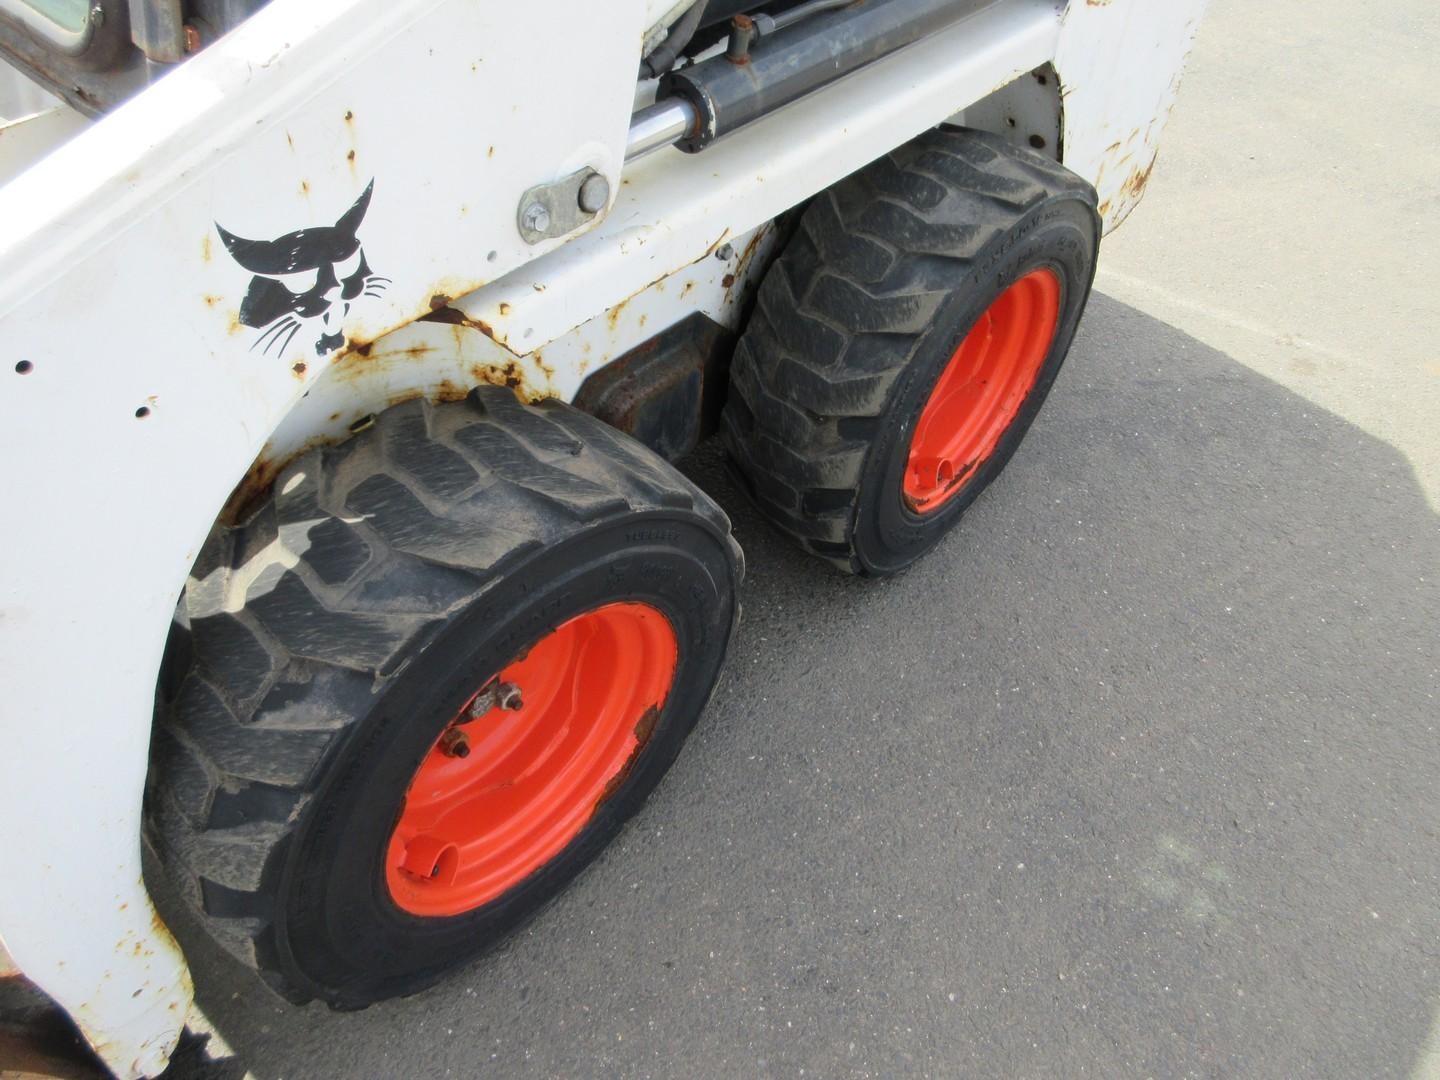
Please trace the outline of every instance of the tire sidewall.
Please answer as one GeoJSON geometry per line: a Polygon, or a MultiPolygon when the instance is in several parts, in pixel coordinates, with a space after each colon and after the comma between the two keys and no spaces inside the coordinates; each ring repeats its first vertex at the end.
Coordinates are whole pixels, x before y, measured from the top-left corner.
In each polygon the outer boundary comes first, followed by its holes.
{"type": "Polygon", "coordinates": [[[1039,411],[1065,359],[1087,302],[1093,280],[1100,222],[1091,203],[1078,194],[1055,195],[1028,212],[988,245],[976,258],[919,341],[891,392],[884,414],[901,422],[882,426],[865,458],[856,505],[853,542],[859,569],[872,575],[889,574],[906,567],[945,536],[957,519],[1004,468],[1039,411]],[[938,378],[978,319],[1006,289],[1031,271],[1051,269],[1061,282],[1060,315],[1053,341],[1035,382],[993,451],[954,496],[933,511],[920,515],[905,503],[902,486],[911,440],[921,413],[938,378]]]}
{"type": "Polygon", "coordinates": [[[593,860],[666,773],[712,692],[736,617],[736,573],[724,539],[698,518],[662,511],[633,516],[598,527],[517,560],[476,600],[406,657],[339,749],[285,861],[276,942],[282,964],[309,993],[342,1007],[415,991],[435,981],[465,957],[477,954],[533,915],[593,860]],[[631,762],[619,784],[567,847],[511,891],[473,911],[452,917],[421,917],[403,911],[390,897],[385,875],[385,852],[411,778],[439,735],[477,688],[559,623],[609,602],[642,601],[663,612],[677,635],[675,679],[649,739],[631,762]]]}

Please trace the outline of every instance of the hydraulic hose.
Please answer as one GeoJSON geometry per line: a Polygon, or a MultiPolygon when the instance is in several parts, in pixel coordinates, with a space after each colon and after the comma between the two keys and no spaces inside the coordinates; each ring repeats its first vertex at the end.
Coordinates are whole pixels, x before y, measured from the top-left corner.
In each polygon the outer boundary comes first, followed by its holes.
{"type": "Polygon", "coordinates": [[[641,77],[647,79],[661,76],[669,72],[680,54],[693,37],[702,20],[708,0],[697,0],[674,24],[667,37],[641,62],[641,77]]]}

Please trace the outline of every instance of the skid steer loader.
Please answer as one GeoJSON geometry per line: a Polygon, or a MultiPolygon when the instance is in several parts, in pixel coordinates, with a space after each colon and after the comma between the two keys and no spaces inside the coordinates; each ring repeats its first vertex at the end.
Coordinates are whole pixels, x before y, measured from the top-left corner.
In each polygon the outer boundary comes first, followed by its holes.
{"type": "Polygon", "coordinates": [[[1141,198],[1204,0],[528,0],[0,0],[0,340],[6,491],[0,598],[4,699],[0,727],[0,932],[11,966],[61,1005],[115,1075],[161,1072],[192,1004],[188,969],[141,880],[142,842],[217,940],[283,996],[351,1008],[423,988],[512,930],[585,868],[662,778],[706,704],[736,625],[742,560],[722,511],[668,463],[718,432],[742,489],[793,542],[848,574],[891,575],[932,548],[1012,455],[1052,385],[1085,307],[1101,239],[1141,198]]]}

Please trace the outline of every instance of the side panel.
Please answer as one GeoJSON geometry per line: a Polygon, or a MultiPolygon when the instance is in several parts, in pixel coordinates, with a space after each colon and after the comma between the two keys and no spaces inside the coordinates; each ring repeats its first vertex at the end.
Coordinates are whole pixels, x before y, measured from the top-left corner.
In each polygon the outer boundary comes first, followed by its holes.
{"type": "Polygon", "coordinates": [[[349,350],[332,362],[270,441],[235,501],[242,504],[313,438],[336,440],[353,420],[411,395],[454,396],[481,381],[508,383],[524,396],[572,399],[584,376],[697,309],[733,326],[742,283],[768,260],[756,230],[780,213],[986,93],[1050,59],[1060,24],[1049,0],[1008,0],[721,140],[699,155],[666,149],[629,164],[608,217],[584,236],[463,297],[446,298],[445,322],[418,321],[364,349],[349,350]]]}
{"type": "Polygon", "coordinates": [[[626,168],[625,183],[607,219],[589,234],[526,267],[524,275],[513,275],[456,301],[463,313],[491,328],[495,340],[518,354],[528,352],[574,329],[600,309],[609,307],[794,205],[1013,79],[1052,59],[1060,27],[1057,6],[1049,0],[1002,0],[934,35],[870,65],[827,88],[736,131],[697,155],[665,149],[626,168]]]}
{"type": "Polygon", "coordinates": [[[1164,127],[1176,99],[1184,65],[1208,0],[1072,0],[1066,11],[1054,64],[1060,78],[1063,103],[1063,164],[1096,185],[1106,231],[1116,228],[1139,202],[1154,165],[1164,127]]]}
{"type": "Polygon", "coordinates": [[[434,296],[464,293],[536,255],[515,232],[515,208],[524,189],[589,165],[618,182],[644,20],[644,1],[529,0],[523,22],[508,5],[457,0],[281,0],[0,190],[0,419],[8,476],[2,523],[6,555],[0,574],[0,739],[0,878],[0,933],[19,967],[66,1008],[121,1077],[159,1071],[176,1039],[191,996],[183,959],[153,910],[139,874],[140,811],[156,671],[179,587],[226,495],[335,349],[318,348],[328,334],[366,341],[429,310],[434,296]],[[350,254],[336,231],[358,238],[372,273],[354,298],[316,286],[350,254]],[[325,303],[284,343],[267,336],[263,315],[300,295],[325,303]],[[537,63],[532,26],[546,26],[547,60],[537,63]],[[240,240],[232,253],[215,222],[240,240]]]}
{"type": "Polygon", "coordinates": [[[317,441],[328,443],[345,439],[352,423],[417,395],[433,400],[458,400],[480,383],[509,385],[526,401],[545,398],[574,399],[586,376],[697,311],[730,330],[738,330],[742,310],[776,248],[776,230],[768,223],[600,313],[541,348],[519,356],[496,342],[482,327],[451,306],[385,336],[368,348],[349,351],[328,367],[274,434],[232,498],[231,510],[236,512],[265,490],[284,465],[317,441]]]}

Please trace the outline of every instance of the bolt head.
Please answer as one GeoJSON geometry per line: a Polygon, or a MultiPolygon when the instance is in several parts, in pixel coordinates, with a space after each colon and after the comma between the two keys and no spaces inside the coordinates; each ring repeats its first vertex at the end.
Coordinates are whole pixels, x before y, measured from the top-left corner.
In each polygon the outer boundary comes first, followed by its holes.
{"type": "Polygon", "coordinates": [[[734,253],[733,247],[729,243],[725,243],[715,251],[715,257],[721,261],[728,261],[733,257],[734,253]]]}
{"type": "Polygon", "coordinates": [[[542,233],[549,229],[551,217],[547,208],[539,202],[532,202],[525,207],[522,213],[522,220],[526,228],[533,232],[542,233]]]}
{"type": "Polygon", "coordinates": [[[578,195],[578,203],[581,210],[589,214],[599,213],[608,203],[610,192],[610,187],[606,177],[597,173],[586,178],[581,185],[578,195]]]}

